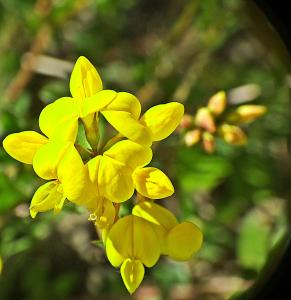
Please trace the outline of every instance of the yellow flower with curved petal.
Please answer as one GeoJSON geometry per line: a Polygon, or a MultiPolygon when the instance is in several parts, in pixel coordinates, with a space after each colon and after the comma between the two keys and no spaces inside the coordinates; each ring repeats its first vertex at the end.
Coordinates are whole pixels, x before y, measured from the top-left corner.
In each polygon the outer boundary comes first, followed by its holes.
{"type": "Polygon", "coordinates": [[[90,181],[96,188],[98,196],[109,198],[111,202],[123,202],[129,199],[134,194],[134,183],[132,177],[134,170],[147,164],[152,160],[152,153],[151,149],[136,143],[129,140],[123,140],[113,145],[110,149],[106,151],[101,155],[96,156],[87,163],[88,177],[90,181]]]}
{"type": "Polygon", "coordinates": [[[179,125],[184,113],[184,107],[181,103],[175,102],[169,102],[171,103],[162,104],[154,106],[147,110],[142,117],[140,121],[145,127],[149,129],[151,133],[152,141],[159,141],[169,136],[179,125]]]}
{"type": "Polygon", "coordinates": [[[28,164],[32,164],[35,153],[44,145],[48,142],[48,139],[44,136],[34,131],[22,131],[24,132],[15,133],[8,135],[3,141],[3,146],[6,152],[12,157],[20,162],[28,164]]]}
{"type": "Polygon", "coordinates": [[[134,206],[132,213],[134,215],[144,219],[156,225],[160,229],[156,229],[156,232],[159,232],[160,242],[162,245],[162,253],[170,257],[175,260],[182,261],[188,260],[201,248],[203,237],[201,230],[194,224],[188,221],[179,223],[174,215],[168,209],[149,201],[143,201],[134,206]]]}
{"type": "Polygon", "coordinates": [[[118,220],[112,227],[106,240],[106,253],[110,263],[115,267],[119,267],[121,264],[121,272],[122,278],[127,289],[132,294],[140,284],[144,275],[144,265],[147,267],[151,267],[156,264],[161,253],[158,237],[154,229],[154,225],[143,219],[133,215],[129,215],[118,220]]]}
{"type": "Polygon", "coordinates": [[[60,211],[66,198],[70,201],[81,205],[85,204],[80,200],[83,192],[85,180],[85,172],[84,165],[80,156],[73,144],[69,142],[50,141],[38,150],[34,156],[33,161],[33,167],[38,176],[47,180],[54,180],[43,185],[37,190],[33,197],[30,207],[31,216],[34,218],[38,212],[42,212],[53,209],[56,212],[60,211]]]}
{"type": "Polygon", "coordinates": [[[171,196],[174,192],[174,188],[169,178],[160,170],[156,168],[152,167],[145,167],[143,168],[138,168],[134,171],[133,175],[133,179],[136,190],[143,196],[152,199],[160,199],[165,198],[171,196]]]}
{"type": "Polygon", "coordinates": [[[76,127],[78,118],[82,119],[85,125],[89,128],[93,121],[94,114],[100,112],[111,125],[126,138],[146,146],[150,146],[153,141],[158,141],[167,137],[176,129],[180,122],[184,112],[184,108],[182,104],[177,102],[168,103],[155,106],[149,109],[140,119],[141,107],[139,100],[132,94],[124,92],[117,93],[111,90],[102,90],[103,86],[99,74],[92,64],[85,57],[81,56],[76,62],[70,80],[70,90],[73,98],[67,97],[59,99],[47,106],[40,115],[40,127],[46,133],[51,133],[55,131],[56,126],[64,123],[70,121],[69,129],[73,131],[76,127]]]}

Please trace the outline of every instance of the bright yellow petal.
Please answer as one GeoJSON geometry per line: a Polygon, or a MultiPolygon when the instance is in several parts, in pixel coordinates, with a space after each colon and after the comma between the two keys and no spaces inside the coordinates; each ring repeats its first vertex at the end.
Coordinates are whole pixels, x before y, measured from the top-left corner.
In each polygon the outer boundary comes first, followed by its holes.
{"type": "Polygon", "coordinates": [[[167,252],[170,257],[175,260],[182,261],[189,260],[201,247],[203,240],[203,236],[201,230],[194,224],[190,222],[184,222],[180,224],[171,229],[166,238],[166,244],[167,252]]]}
{"type": "Polygon", "coordinates": [[[103,90],[90,97],[89,97],[80,102],[80,117],[85,117],[88,115],[99,111],[105,107],[111,102],[114,100],[117,95],[116,91],[110,90],[103,90]]]}
{"type": "Polygon", "coordinates": [[[133,238],[133,257],[139,259],[145,266],[150,267],[156,264],[158,260],[161,253],[161,246],[155,231],[154,228],[156,226],[145,220],[139,217],[135,216],[131,216],[133,220],[132,232],[133,238]]]}
{"type": "Polygon", "coordinates": [[[132,256],[132,247],[133,243],[132,234],[132,227],[133,221],[131,216],[127,216],[119,219],[112,227],[110,231],[106,240],[106,253],[108,258],[110,262],[114,267],[118,267],[125,259],[132,256]]]}
{"type": "Polygon", "coordinates": [[[138,167],[141,167],[148,164],[151,161],[152,157],[152,150],[148,147],[144,147],[139,144],[136,143],[129,140],[124,140],[119,142],[118,142],[111,147],[110,149],[106,151],[103,155],[107,156],[124,164],[133,171],[134,170],[138,167]]]}
{"type": "Polygon", "coordinates": [[[49,141],[46,145],[42,146],[36,153],[33,160],[33,167],[37,175],[44,179],[48,180],[53,179],[57,179],[57,167],[69,147],[70,147],[71,143],[67,142],[63,142],[49,141]]]}
{"type": "Polygon", "coordinates": [[[169,178],[160,170],[156,168],[151,167],[142,168],[136,169],[133,174],[133,178],[136,190],[142,195],[148,198],[153,199],[160,199],[171,196],[174,192],[174,188],[169,178]]]}
{"type": "Polygon", "coordinates": [[[56,181],[51,181],[39,187],[35,193],[32,199],[30,206],[30,213],[32,218],[36,218],[35,217],[39,212],[43,212],[54,209],[54,213],[58,213],[62,208],[66,197],[63,194],[61,185],[56,181]]]}
{"type": "Polygon", "coordinates": [[[118,266],[127,258],[134,258],[139,260],[148,267],[152,267],[157,261],[161,253],[160,243],[154,229],[153,230],[154,225],[139,217],[131,215],[129,215],[118,220],[112,227],[106,241],[106,250],[108,258],[112,265],[118,266]]]}
{"type": "Polygon", "coordinates": [[[57,176],[58,180],[62,183],[62,188],[63,186],[64,193],[68,199],[73,202],[78,204],[82,204],[82,194],[85,187],[85,168],[82,160],[78,152],[72,143],[66,149],[62,157],[62,158],[57,167],[57,176]]]}
{"type": "Polygon", "coordinates": [[[162,226],[167,232],[178,224],[177,220],[173,213],[172,213],[167,209],[163,207],[160,205],[156,204],[151,201],[143,201],[134,206],[132,213],[134,215],[144,219],[154,224],[162,226]]]}
{"type": "Polygon", "coordinates": [[[141,119],[141,123],[148,128],[151,132],[153,141],[158,141],[166,138],[176,129],[180,122],[184,113],[184,106],[180,103],[174,102],[165,104],[157,105],[147,110],[141,119]]]}
{"type": "Polygon", "coordinates": [[[64,97],[59,99],[52,103],[46,106],[42,111],[39,117],[39,126],[41,130],[44,134],[50,138],[54,137],[58,137],[61,139],[70,141],[74,142],[77,134],[78,127],[79,107],[79,103],[73,99],[68,97],[64,97]]]}
{"type": "Polygon", "coordinates": [[[104,110],[107,111],[120,111],[129,112],[136,121],[139,117],[141,112],[141,105],[138,99],[133,95],[129,93],[125,92],[119,92],[115,98],[104,110]]]}
{"type": "Polygon", "coordinates": [[[123,202],[131,198],[134,192],[134,186],[131,174],[126,166],[123,164],[106,156],[101,156],[100,163],[98,171],[98,182],[99,190],[100,194],[111,200],[113,202],[123,202]]]}
{"type": "Polygon", "coordinates": [[[151,146],[152,141],[150,131],[138,121],[132,117],[131,113],[122,111],[102,111],[103,115],[110,124],[119,132],[124,136],[133,141],[145,146],[151,146]]]}
{"type": "Polygon", "coordinates": [[[83,56],[80,56],[77,60],[75,64],[71,75],[70,82],[70,90],[73,97],[79,99],[83,99],[87,97],[91,97],[103,89],[102,81],[95,67],[91,64],[89,60],[83,56]]]}
{"type": "Polygon", "coordinates": [[[120,270],[123,281],[126,287],[130,294],[134,293],[134,291],[138,288],[142,281],[144,276],[144,272],[145,272],[143,264],[138,260],[126,259],[123,263],[120,270]]]}
{"type": "Polygon", "coordinates": [[[42,135],[36,132],[32,131],[24,131],[22,132],[16,133],[8,135],[3,141],[3,146],[5,150],[10,156],[19,161],[28,164],[32,164],[33,159],[38,149],[47,143],[48,139],[42,135]]]}

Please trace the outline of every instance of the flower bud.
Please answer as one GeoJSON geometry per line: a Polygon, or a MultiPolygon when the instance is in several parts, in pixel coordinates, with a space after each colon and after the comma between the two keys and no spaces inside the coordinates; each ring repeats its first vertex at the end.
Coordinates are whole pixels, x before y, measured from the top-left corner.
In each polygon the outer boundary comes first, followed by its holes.
{"type": "Polygon", "coordinates": [[[204,132],[202,138],[203,142],[203,146],[204,150],[208,153],[213,153],[215,150],[215,139],[213,135],[208,132],[204,132]]]}
{"type": "Polygon", "coordinates": [[[219,115],[225,110],[226,104],[226,95],[224,91],[220,91],[211,97],[209,101],[207,106],[211,112],[215,115],[219,115]]]}
{"type": "Polygon", "coordinates": [[[189,131],[185,134],[184,139],[185,144],[189,147],[194,145],[198,143],[201,137],[201,130],[197,129],[195,129],[190,131],[189,131]]]}
{"type": "Polygon", "coordinates": [[[243,130],[240,127],[232,125],[226,124],[224,124],[220,126],[219,131],[220,134],[223,139],[228,143],[232,145],[242,145],[246,143],[247,141],[247,137],[243,130]]]}
{"type": "Polygon", "coordinates": [[[227,121],[238,124],[241,123],[248,123],[253,121],[261,116],[266,113],[267,110],[265,106],[261,105],[243,105],[239,107],[233,112],[227,116],[227,121]]]}
{"type": "Polygon", "coordinates": [[[202,107],[197,111],[195,119],[195,124],[199,127],[206,130],[211,133],[214,133],[216,130],[214,119],[209,109],[205,107],[202,107]]]}
{"type": "Polygon", "coordinates": [[[187,114],[184,114],[180,122],[179,128],[182,129],[187,129],[191,127],[194,123],[194,119],[191,115],[187,114]]]}

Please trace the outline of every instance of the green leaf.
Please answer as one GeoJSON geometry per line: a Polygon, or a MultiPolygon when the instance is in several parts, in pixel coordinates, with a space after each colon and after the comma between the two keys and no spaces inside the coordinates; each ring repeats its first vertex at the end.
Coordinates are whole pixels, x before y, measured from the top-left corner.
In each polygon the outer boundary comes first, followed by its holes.
{"type": "Polygon", "coordinates": [[[210,190],[214,188],[226,177],[231,173],[232,169],[230,163],[225,159],[216,155],[209,155],[202,152],[194,148],[190,149],[181,148],[178,152],[177,167],[177,174],[179,174],[178,180],[179,180],[182,189],[187,192],[200,191],[205,191],[210,190]]]}
{"type": "Polygon", "coordinates": [[[240,229],[239,236],[237,242],[237,254],[240,265],[245,268],[254,270],[259,271],[263,266],[266,260],[269,249],[269,241],[271,230],[266,218],[266,215],[258,209],[254,209],[247,214],[243,220],[240,229]]]}

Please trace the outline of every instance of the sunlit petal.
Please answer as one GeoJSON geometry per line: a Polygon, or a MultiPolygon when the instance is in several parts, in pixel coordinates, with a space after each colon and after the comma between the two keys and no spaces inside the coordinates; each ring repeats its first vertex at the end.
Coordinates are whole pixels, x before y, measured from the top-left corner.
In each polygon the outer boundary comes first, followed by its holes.
{"type": "Polygon", "coordinates": [[[109,199],[113,202],[123,202],[131,198],[134,192],[134,186],[132,178],[131,173],[125,166],[125,165],[117,161],[106,156],[102,156],[99,167],[98,172],[98,183],[99,189],[102,195],[104,192],[105,197],[109,199]]]}
{"type": "Polygon", "coordinates": [[[77,60],[75,64],[71,75],[70,82],[70,89],[71,93],[74,98],[83,99],[87,97],[91,97],[98,92],[103,89],[102,82],[100,76],[95,68],[88,59],[81,55],[77,60]]]}
{"type": "Polygon", "coordinates": [[[153,199],[160,199],[171,196],[174,192],[174,188],[169,178],[160,170],[156,168],[151,167],[142,168],[136,169],[133,174],[133,178],[136,190],[142,195],[148,198],[153,199]]]}
{"type": "Polygon", "coordinates": [[[42,111],[39,117],[39,126],[41,130],[44,134],[50,138],[57,136],[62,139],[74,142],[75,140],[78,128],[79,107],[79,103],[73,99],[68,97],[64,97],[59,99],[52,103],[46,106],[42,111]]]}
{"type": "Polygon", "coordinates": [[[129,140],[125,140],[118,142],[112,146],[109,150],[108,150],[103,154],[122,163],[128,168],[132,168],[132,171],[138,167],[141,167],[148,164],[151,161],[152,157],[152,152],[150,148],[148,147],[144,147],[139,144],[136,143],[129,140]]]}
{"type": "Polygon", "coordinates": [[[107,111],[122,111],[130,113],[133,118],[137,120],[139,118],[141,111],[141,105],[138,99],[133,95],[129,93],[125,92],[119,92],[115,98],[105,109],[107,111]]]}
{"type": "Polygon", "coordinates": [[[123,263],[120,270],[123,281],[126,287],[130,294],[131,294],[138,288],[142,281],[144,276],[144,272],[145,272],[143,264],[138,260],[126,259],[123,263]]]}
{"type": "Polygon", "coordinates": [[[102,111],[103,115],[106,119],[116,130],[129,139],[145,146],[150,146],[152,142],[150,131],[143,125],[139,121],[135,120],[129,112],[119,111],[102,111]]]}
{"type": "Polygon", "coordinates": [[[35,193],[32,199],[30,206],[30,213],[33,219],[39,212],[43,212],[54,209],[54,212],[57,213],[62,209],[64,202],[65,198],[66,198],[62,192],[62,188],[60,184],[56,181],[51,181],[39,187],[35,193]]]}
{"type": "Polygon", "coordinates": [[[159,225],[160,225],[168,231],[174,227],[178,224],[178,222],[176,218],[173,213],[172,213],[167,209],[160,205],[156,204],[151,201],[144,201],[135,205],[132,211],[132,214],[136,216],[140,217],[154,224],[159,225]]]}
{"type": "Polygon", "coordinates": [[[184,113],[184,107],[181,103],[175,102],[170,103],[157,105],[147,110],[141,119],[141,123],[149,129],[152,135],[152,140],[157,141],[161,140],[167,137],[176,129],[180,122],[184,113]]]}
{"type": "Polygon", "coordinates": [[[166,238],[166,243],[167,253],[171,258],[176,260],[181,261],[189,260],[200,248],[203,240],[203,236],[201,230],[194,224],[190,222],[184,222],[179,224],[171,229],[168,234],[166,238]]]}
{"type": "Polygon", "coordinates": [[[86,98],[81,102],[80,103],[80,117],[85,117],[90,114],[100,111],[100,110],[105,108],[109,103],[113,101],[117,94],[115,91],[111,90],[103,90],[99,92],[98,92],[93,96],[86,98]]]}
{"type": "Polygon", "coordinates": [[[81,198],[83,191],[85,187],[85,171],[83,162],[78,152],[72,143],[66,149],[64,153],[62,158],[57,167],[57,176],[58,180],[62,183],[62,188],[63,186],[64,193],[69,200],[78,204],[83,204],[81,198]]]}
{"type": "Polygon", "coordinates": [[[33,160],[33,167],[37,175],[44,179],[48,180],[53,179],[57,179],[57,167],[69,147],[70,147],[71,143],[67,142],[62,142],[49,141],[46,145],[42,146],[36,153],[33,160]]]}
{"type": "Polygon", "coordinates": [[[36,132],[32,131],[22,131],[24,132],[15,133],[8,135],[3,141],[3,146],[5,150],[10,156],[19,161],[28,164],[32,164],[35,155],[39,148],[46,144],[48,141],[48,139],[42,135],[36,132]]]}

